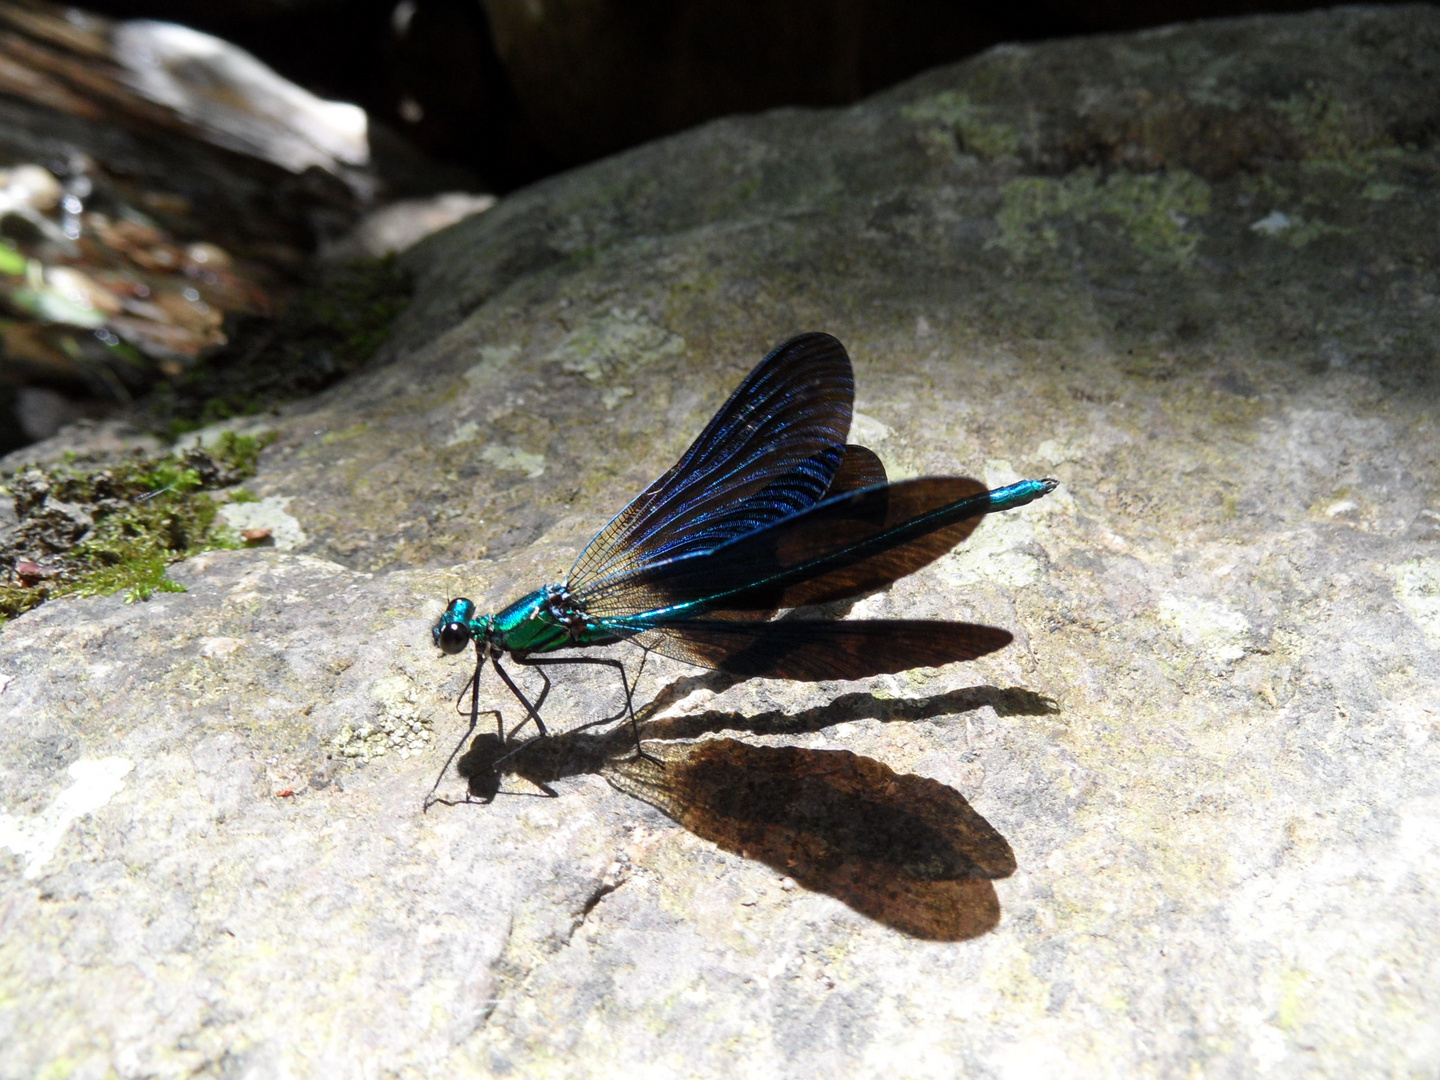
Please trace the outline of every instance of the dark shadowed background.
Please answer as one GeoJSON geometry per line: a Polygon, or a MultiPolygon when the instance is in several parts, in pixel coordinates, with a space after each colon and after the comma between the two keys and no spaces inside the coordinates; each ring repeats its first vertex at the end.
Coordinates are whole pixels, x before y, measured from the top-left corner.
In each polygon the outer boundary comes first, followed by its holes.
{"type": "Polygon", "coordinates": [[[1144,28],[1178,21],[1324,7],[1306,0],[1107,0],[1090,4],[1067,0],[981,0],[969,3],[915,0],[406,0],[103,0],[93,7],[117,17],[171,19],[230,39],[253,52],[286,76],[324,96],[353,101],[436,157],[473,168],[492,189],[504,190],[717,116],[787,105],[836,105],[852,102],[928,68],[973,54],[995,44],[1144,28]]]}

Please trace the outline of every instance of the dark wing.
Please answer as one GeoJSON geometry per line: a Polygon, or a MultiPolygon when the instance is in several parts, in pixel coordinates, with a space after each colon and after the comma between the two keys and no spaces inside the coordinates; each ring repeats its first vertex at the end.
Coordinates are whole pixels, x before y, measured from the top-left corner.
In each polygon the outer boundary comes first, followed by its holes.
{"type": "Polygon", "coordinates": [[[651,550],[655,558],[649,565],[685,556],[707,553],[739,537],[808,508],[818,502],[858,488],[886,483],[884,468],[876,454],[862,446],[847,443],[837,451],[832,448],[800,464],[795,470],[776,479],[752,496],[711,516],[703,529],[687,533],[683,538],[672,538],[651,550]],[[818,494],[816,480],[825,472],[833,473],[828,490],[818,494]]]}
{"type": "Polygon", "coordinates": [[[844,448],[845,455],[825,495],[827,499],[855,490],[887,484],[888,479],[883,464],[877,455],[866,447],[855,444],[847,444],[844,448]]]}
{"type": "Polygon", "coordinates": [[[969,536],[991,505],[988,489],[977,480],[960,477],[918,479],[848,492],[744,535],[712,551],[674,559],[617,576],[576,594],[576,600],[591,617],[604,621],[649,620],[651,629],[671,620],[702,617],[716,611],[766,611],[849,598],[883,586],[926,565],[969,536]]]}
{"type": "Polygon", "coordinates": [[[811,333],[791,339],[769,354],[745,379],[677,463],[636,498],[590,541],[566,579],[572,593],[580,593],[658,562],[703,552],[811,506],[824,497],[843,458],[852,413],[853,377],[850,361],[841,343],[827,334],[811,333]]]}
{"type": "Polygon", "coordinates": [[[1004,629],[960,622],[913,620],[824,621],[784,619],[770,622],[715,620],[693,620],[648,628],[631,639],[643,647],[677,659],[743,676],[811,681],[860,678],[974,659],[1005,647],[1014,636],[1004,629]]]}

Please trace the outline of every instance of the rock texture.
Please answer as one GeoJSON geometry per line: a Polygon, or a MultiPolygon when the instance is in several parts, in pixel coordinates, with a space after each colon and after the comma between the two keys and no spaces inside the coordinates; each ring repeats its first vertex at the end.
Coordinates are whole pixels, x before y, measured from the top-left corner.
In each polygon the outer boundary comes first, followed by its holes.
{"type": "MultiPolygon", "coordinates": [[[[4,862],[0,926],[0,1076],[881,1075],[1427,1076],[1440,1068],[1440,772],[1440,441],[1436,438],[1440,209],[1440,12],[1419,7],[1335,10],[994,51],[849,109],[728,119],[533,187],[411,250],[421,284],[386,364],[281,417],[253,490],[296,521],[295,550],[214,554],[174,568],[188,593],[50,603],[0,631],[4,862]],[[993,881],[999,926],[967,941],[921,940],[686,829],[608,784],[594,764],[551,771],[552,800],[518,776],[490,806],[419,807],[464,720],[451,710],[469,672],[434,651],[427,630],[450,594],[495,606],[561,574],[592,531],[675,457],[751,364],[784,336],[811,327],[836,333],[856,358],[858,439],[882,455],[892,474],[1057,475],[1055,496],[984,524],[971,543],[853,612],[976,619],[1013,629],[1015,645],[976,664],[841,684],[738,683],[652,661],[640,697],[661,696],[656,741],[721,733],[756,746],[846,751],[952,791],[1013,850],[1015,873],[993,881]]],[[[609,681],[573,678],[546,709],[558,727],[600,715],[616,695],[609,681]]],[[[487,674],[481,705],[517,711],[487,674]]]]}

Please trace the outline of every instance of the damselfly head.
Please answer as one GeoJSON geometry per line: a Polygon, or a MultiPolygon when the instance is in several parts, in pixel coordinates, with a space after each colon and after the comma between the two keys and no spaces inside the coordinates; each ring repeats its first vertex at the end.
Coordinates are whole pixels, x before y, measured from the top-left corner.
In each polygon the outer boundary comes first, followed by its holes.
{"type": "Polygon", "coordinates": [[[454,655],[464,650],[472,640],[471,630],[468,624],[476,608],[471,600],[463,598],[452,599],[445,611],[432,629],[432,637],[437,647],[447,654],[454,655]]]}

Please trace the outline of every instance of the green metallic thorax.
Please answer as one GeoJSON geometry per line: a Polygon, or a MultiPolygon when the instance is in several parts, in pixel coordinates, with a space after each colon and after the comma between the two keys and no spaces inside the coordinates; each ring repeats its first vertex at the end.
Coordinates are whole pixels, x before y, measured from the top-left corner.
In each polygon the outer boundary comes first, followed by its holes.
{"type": "Polygon", "coordinates": [[[610,644],[625,636],[592,624],[573,603],[563,585],[555,584],[539,589],[521,598],[494,615],[472,617],[467,623],[475,640],[487,640],[506,652],[541,653],[562,649],[610,644]]]}
{"type": "Polygon", "coordinates": [[[546,599],[547,589],[541,588],[523,597],[489,618],[489,639],[507,651],[543,652],[564,646],[570,639],[568,631],[548,614],[546,599]]]}

